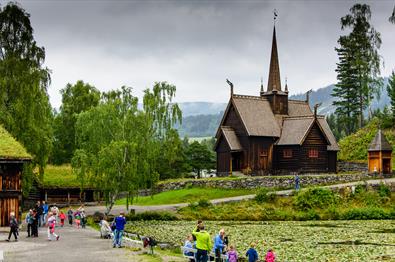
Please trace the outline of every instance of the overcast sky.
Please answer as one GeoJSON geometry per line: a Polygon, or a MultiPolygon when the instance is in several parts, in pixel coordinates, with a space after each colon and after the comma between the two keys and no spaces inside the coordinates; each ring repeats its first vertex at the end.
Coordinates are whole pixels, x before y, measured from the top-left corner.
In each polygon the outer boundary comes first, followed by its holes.
{"type": "MultiPolygon", "coordinates": [[[[197,101],[226,102],[229,98],[229,88],[224,79],[228,78],[235,84],[235,93],[258,95],[261,76],[266,87],[267,83],[273,26],[273,8],[278,10],[278,18],[276,26],[282,84],[287,76],[290,94],[300,93],[335,83],[336,79],[335,69],[337,58],[334,48],[340,35],[344,33],[340,29],[340,17],[346,15],[355,1],[185,1],[39,1],[27,0],[18,2],[30,13],[35,37],[39,45],[44,46],[46,50],[46,64],[52,71],[52,83],[49,90],[52,105],[59,108],[61,101],[59,91],[68,83],[81,79],[94,85],[102,91],[118,88],[123,85],[132,86],[139,97],[144,89],[152,86],[155,81],[167,81],[177,86],[176,102],[197,101]]],[[[389,23],[388,19],[394,7],[395,1],[378,0],[373,2],[365,2],[371,5],[373,26],[381,33],[383,43],[380,52],[386,64],[381,73],[386,77],[395,67],[395,25],[389,23]]],[[[0,0],[2,6],[7,2],[0,0]]]]}

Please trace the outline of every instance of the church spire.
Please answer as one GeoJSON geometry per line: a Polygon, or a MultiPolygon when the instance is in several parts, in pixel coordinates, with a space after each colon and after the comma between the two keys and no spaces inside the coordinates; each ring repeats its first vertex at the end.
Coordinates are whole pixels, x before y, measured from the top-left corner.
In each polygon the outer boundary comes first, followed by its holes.
{"type": "Polygon", "coordinates": [[[268,81],[267,92],[273,91],[274,90],[281,91],[280,71],[279,67],[278,54],[277,49],[276,32],[275,27],[274,25],[272,44],[271,58],[270,62],[269,75],[268,81]]]}

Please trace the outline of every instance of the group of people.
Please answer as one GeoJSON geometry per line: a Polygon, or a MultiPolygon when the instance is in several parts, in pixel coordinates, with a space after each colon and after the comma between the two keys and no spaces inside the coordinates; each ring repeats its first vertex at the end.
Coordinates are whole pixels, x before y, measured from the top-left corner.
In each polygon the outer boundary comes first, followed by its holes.
{"type": "Polygon", "coordinates": [[[124,232],[124,228],[126,223],[126,219],[124,213],[125,212],[120,212],[120,215],[114,218],[113,222],[111,224],[107,221],[105,216],[102,217],[100,221],[100,227],[101,237],[106,239],[111,238],[113,239],[113,248],[117,248],[115,247],[121,248],[122,246],[122,240],[124,232]]]}
{"type": "MultiPolygon", "coordinates": [[[[56,225],[59,223],[61,228],[63,227],[66,219],[66,214],[62,211],[55,205],[50,206],[44,201],[38,201],[32,209],[30,209],[26,215],[25,221],[27,226],[27,237],[38,237],[38,228],[44,226],[48,227],[48,240],[59,240],[59,236],[55,232],[56,225]]],[[[74,212],[70,206],[68,210],[67,214],[69,225],[73,226],[73,219],[78,229],[79,227],[85,228],[87,221],[83,204],[74,212]]],[[[9,235],[6,241],[10,241],[13,234],[16,242],[18,241],[19,231],[19,222],[18,222],[14,212],[11,212],[9,221],[10,229],[9,235]]]]}
{"type": "MultiPolygon", "coordinates": [[[[234,245],[229,245],[229,240],[225,233],[225,229],[221,229],[214,239],[214,246],[212,243],[211,236],[206,230],[203,221],[199,220],[196,227],[193,231],[192,234],[188,235],[186,240],[183,246],[190,249],[197,249],[196,254],[188,250],[184,251],[186,256],[191,257],[190,262],[205,262],[215,260],[215,262],[222,262],[221,255],[226,254],[228,262],[237,262],[239,258],[239,255],[236,250],[234,245]],[[211,251],[214,255],[214,257],[210,257],[211,251]]],[[[251,243],[250,247],[245,255],[247,257],[249,262],[256,262],[259,258],[258,253],[255,248],[256,244],[255,243],[251,243]]],[[[270,248],[265,255],[265,262],[275,262],[276,257],[274,251],[270,248]]]]}

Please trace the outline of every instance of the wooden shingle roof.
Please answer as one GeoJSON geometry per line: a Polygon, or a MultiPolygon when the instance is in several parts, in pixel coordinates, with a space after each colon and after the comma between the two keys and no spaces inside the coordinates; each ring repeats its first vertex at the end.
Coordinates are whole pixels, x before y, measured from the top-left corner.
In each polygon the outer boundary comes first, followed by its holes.
{"type": "Polygon", "coordinates": [[[223,135],[229,146],[231,151],[239,151],[243,149],[235,132],[233,128],[226,126],[222,126],[221,129],[223,135]]]}
{"type": "Polygon", "coordinates": [[[267,99],[260,97],[250,96],[234,95],[232,98],[233,103],[246,129],[249,136],[279,137],[281,132],[280,128],[271,109],[269,101],[267,99]]]}
{"type": "Polygon", "coordinates": [[[32,158],[30,154],[28,154],[25,148],[18,142],[0,125],[0,160],[29,160],[32,158]]]}
{"type": "Polygon", "coordinates": [[[368,149],[368,151],[392,151],[392,147],[385,137],[380,128],[372,141],[368,149]]]}

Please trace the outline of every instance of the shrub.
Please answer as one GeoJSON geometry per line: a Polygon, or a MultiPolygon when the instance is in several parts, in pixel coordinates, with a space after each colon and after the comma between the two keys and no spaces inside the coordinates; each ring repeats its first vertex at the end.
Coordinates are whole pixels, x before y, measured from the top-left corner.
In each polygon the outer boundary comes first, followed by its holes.
{"type": "Polygon", "coordinates": [[[380,183],[380,184],[377,190],[380,197],[385,198],[390,198],[391,196],[391,188],[390,190],[389,186],[385,185],[384,183],[380,183]]]}
{"type": "Polygon", "coordinates": [[[311,209],[305,212],[299,213],[297,217],[297,220],[305,221],[310,220],[320,220],[321,217],[320,216],[317,211],[313,210],[315,209],[311,209]]]}
{"type": "Polygon", "coordinates": [[[127,220],[131,221],[146,220],[160,220],[167,221],[178,220],[178,217],[174,214],[170,212],[164,211],[146,211],[146,212],[134,214],[129,214],[126,216],[127,220]]]}
{"type": "Polygon", "coordinates": [[[258,192],[255,197],[255,201],[259,203],[272,202],[276,199],[276,194],[272,193],[266,188],[261,188],[258,192]]]}
{"type": "Polygon", "coordinates": [[[378,220],[385,219],[389,219],[393,218],[393,216],[390,212],[386,212],[384,209],[375,207],[369,207],[365,208],[355,208],[348,210],[344,213],[342,215],[342,219],[347,220],[361,220],[374,219],[378,220]]]}
{"type": "Polygon", "coordinates": [[[199,199],[198,204],[197,206],[200,207],[208,207],[212,205],[210,201],[206,199],[199,199]]]}
{"type": "Polygon", "coordinates": [[[294,203],[295,206],[300,210],[308,210],[314,208],[324,208],[332,205],[337,203],[337,197],[331,190],[323,188],[310,188],[306,190],[298,193],[295,198],[294,203]]]}

